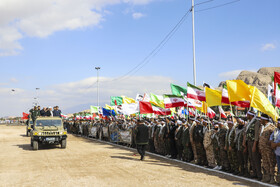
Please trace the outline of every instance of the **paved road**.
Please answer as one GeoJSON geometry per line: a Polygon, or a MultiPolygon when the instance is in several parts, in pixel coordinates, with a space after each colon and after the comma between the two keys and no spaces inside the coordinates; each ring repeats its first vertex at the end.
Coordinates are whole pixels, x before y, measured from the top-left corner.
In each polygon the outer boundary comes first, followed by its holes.
{"type": "Polygon", "coordinates": [[[173,186],[236,186],[240,185],[255,186],[259,186],[254,184],[221,174],[205,171],[201,169],[161,158],[148,156],[144,162],[139,161],[139,156],[133,151],[102,143],[95,141],[69,135],[66,149],[62,149],[58,146],[46,146],[37,151],[33,151],[30,146],[30,138],[25,136],[25,126],[10,126],[0,125],[0,186],[101,186],[173,186]]]}

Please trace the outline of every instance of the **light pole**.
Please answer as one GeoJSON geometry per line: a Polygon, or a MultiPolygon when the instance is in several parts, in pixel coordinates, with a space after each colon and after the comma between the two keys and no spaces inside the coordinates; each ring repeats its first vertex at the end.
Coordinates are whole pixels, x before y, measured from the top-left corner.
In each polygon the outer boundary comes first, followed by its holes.
{"type": "Polygon", "coordinates": [[[196,65],[195,50],[195,33],[194,18],[194,0],[192,0],[192,10],[191,8],[192,12],[192,25],[193,41],[193,71],[194,81],[194,85],[196,85],[196,65]]]}
{"type": "Polygon", "coordinates": [[[97,71],[97,104],[99,108],[99,71],[98,70],[102,69],[99,67],[95,67],[95,68],[97,71]]]}
{"type": "Polygon", "coordinates": [[[36,92],[36,98],[34,98],[36,102],[35,101],[36,105],[37,107],[39,103],[39,102],[38,98],[39,100],[39,97],[38,92],[40,88],[35,88],[36,92]]]}

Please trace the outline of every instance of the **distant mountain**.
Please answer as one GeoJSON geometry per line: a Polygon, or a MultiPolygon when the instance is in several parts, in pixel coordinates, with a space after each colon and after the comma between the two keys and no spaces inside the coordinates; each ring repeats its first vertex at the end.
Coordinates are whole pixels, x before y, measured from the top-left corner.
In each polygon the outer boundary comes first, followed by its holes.
{"type": "MultiPolygon", "coordinates": [[[[268,84],[272,85],[273,80],[272,77],[274,76],[274,72],[280,72],[280,67],[262,67],[264,68],[260,68],[257,72],[246,71],[242,71],[238,76],[236,79],[237,80],[243,80],[246,84],[251,85],[256,87],[266,95],[267,95],[268,84]]],[[[224,81],[219,84],[219,87],[222,87],[227,83],[224,81]]]]}

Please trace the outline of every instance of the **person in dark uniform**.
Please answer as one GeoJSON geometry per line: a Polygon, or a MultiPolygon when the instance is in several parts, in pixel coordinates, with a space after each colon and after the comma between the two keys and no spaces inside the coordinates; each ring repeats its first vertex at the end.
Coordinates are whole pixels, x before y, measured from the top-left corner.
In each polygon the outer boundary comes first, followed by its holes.
{"type": "Polygon", "coordinates": [[[135,128],[136,140],[137,150],[138,152],[141,156],[140,160],[143,161],[145,156],[145,151],[147,144],[148,146],[149,138],[149,127],[144,124],[144,120],[140,119],[138,122],[136,129],[135,128]]]}

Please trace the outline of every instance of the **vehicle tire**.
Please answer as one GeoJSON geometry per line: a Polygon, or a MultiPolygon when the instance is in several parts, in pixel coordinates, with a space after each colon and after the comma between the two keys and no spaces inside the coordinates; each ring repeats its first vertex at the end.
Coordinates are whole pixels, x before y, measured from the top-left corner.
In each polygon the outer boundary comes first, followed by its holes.
{"type": "Polygon", "coordinates": [[[65,149],[66,147],[66,140],[67,139],[61,141],[61,148],[65,149]]]}
{"type": "Polygon", "coordinates": [[[38,150],[39,144],[38,146],[38,141],[33,141],[33,150],[38,150]]]}

